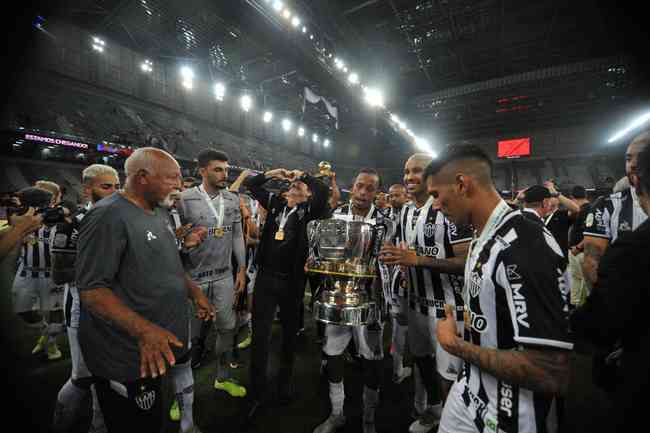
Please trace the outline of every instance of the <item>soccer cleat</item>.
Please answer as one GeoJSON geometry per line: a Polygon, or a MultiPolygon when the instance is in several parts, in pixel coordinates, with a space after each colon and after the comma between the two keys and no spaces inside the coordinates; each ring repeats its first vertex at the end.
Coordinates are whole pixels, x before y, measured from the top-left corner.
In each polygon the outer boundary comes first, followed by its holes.
{"type": "Polygon", "coordinates": [[[401,374],[397,375],[398,374],[394,374],[392,379],[393,383],[398,384],[399,384],[405,379],[412,375],[412,368],[410,367],[404,367],[401,374]]]}
{"type": "Polygon", "coordinates": [[[220,383],[217,378],[214,383],[214,389],[221,390],[226,392],[233,397],[245,397],[247,392],[245,388],[231,380],[227,380],[220,383]]]}
{"type": "Polygon", "coordinates": [[[325,421],[314,429],[313,433],[333,433],[340,428],[344,426],[346,422],[346,418],[343,414],[337,415],[331,414],[325,421]]]}
{"type": "Polygon", "coordinates": [[[251,345],[252,341],[252,337],[250,334],[249,336],[237,345],[238,349],[245,349],[249,347],[251,345]]]}
{"type": "Polygon", "coordinates": [[[33,349],[31,354],[35,355],[43,351],[46,343],[47,341],[47,337],[45,336],[40,336],[37,341],[37,343],[33,349]]]}
{"type": "Polygon", "coordinates": [[[428,408],[424,412],[419,418],[410,425],[409,429],[409,433],[426,433],[430,431],[439,424],[442,410],[442,404],[436,405],[428,408]]]}
{"type": "Polygon", "coordinates": [[[174,399],[173,403],[170,409],[169,414],[171,420],[176,422],[180,421],[181,417],[181,413],[179,404],[177,400],[178,399],[174,399]]]}
{"type": "Polygon", "coordinates": [[[50,361],[58,360],[58,359],[62,358],[62,354],[57,345],[56,342],[53,342],[48,345],[47,350],[47,359],[50,361]]]}

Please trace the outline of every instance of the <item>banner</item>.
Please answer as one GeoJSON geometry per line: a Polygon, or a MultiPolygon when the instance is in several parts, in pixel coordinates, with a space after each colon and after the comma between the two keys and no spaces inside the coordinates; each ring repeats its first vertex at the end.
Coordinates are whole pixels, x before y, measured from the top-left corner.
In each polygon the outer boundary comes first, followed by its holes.
{"type": "Polygon", "coordinates": [[[334,106],[325,98],[315,93],[309,88],[305,87],[304,91],[303,110],[304,114],[306,107],[306,102],[314,104],[321,102],[323,102],[330,116],[335,117],[335,126],[337,130],[339,128],[338,119],[338,108],[334,106]]]}

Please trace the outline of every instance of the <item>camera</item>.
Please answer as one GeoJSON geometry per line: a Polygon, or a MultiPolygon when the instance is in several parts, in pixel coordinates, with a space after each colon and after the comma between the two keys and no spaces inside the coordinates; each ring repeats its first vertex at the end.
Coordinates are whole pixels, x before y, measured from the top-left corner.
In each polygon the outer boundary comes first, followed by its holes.
{"type": "MultiPolygon", "coordinates": [[[[52,226],[65,221],[65,212],[63,206],[57,206],[55,207],[47,207],[37,208],[34,213],[36,215],[42,215],[43,220],[43,224],[48,226],[52,226]]],[[[14,215],[18,216],[23,215],[28,211],[29,207],[25,206],[19,207],[7,207],[7,214],[8,218],[14,215]]]]}

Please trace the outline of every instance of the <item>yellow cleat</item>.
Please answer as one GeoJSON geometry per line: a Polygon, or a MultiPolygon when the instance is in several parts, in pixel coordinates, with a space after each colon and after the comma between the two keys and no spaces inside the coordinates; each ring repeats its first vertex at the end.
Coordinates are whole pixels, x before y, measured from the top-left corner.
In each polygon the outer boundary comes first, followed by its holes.
{"type": "Polygon", "coordinates": [[[216,379],[214,383],[214,388],[218,390],[222,390],[226,392],[233,397],[245,397],[247,392],[244,387],[230,380],[220,382],[216,379]]]}
{"type": "Polygon", "coordinates": [[[45,336],[40,336],[37,341],[37,343],[33,349],[31,354],[35,355],[43,351],[45,345],[47,341],[47,337],[45,336]]]}
{"type": "Polygon", "coordinates": [[[180,407],[177,400],[175,398],[170,409],[169,415],[171,420],[176,422],[180,421],[181,417],[181,414],[180,407]]]}
{"type": "Polygon", "coordinates": [[[237,345],[238,349],[245,349],[249,347],[251,345],[252,341],[252,337],[250,334],[249,336],[237,345]]]}
{"type": "Polygon", "coordinates": [[[56,342],[53,342],[48,345],[47,352],[47,359],[50,361],[58,360],[58,359],[62,358],[62,354],[57,345],[56,342]]]}

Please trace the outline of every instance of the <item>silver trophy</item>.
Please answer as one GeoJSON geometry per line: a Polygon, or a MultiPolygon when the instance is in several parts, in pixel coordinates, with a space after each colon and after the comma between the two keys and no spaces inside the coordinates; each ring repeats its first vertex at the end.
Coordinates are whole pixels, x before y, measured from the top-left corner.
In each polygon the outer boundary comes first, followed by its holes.
{"type": "Polygon", "coordinates": [[[309,256],[307,263],[307,271],[321,276],[314,306],[314,317],[322,322],[340,325],[360,325],[378,321],[383,302],[382,289],[376,290],[371,282],[377,275],[377,258],[383,240],[392,235],[392,222],[387,219],[375,225],[360,221],[350,221],[338,219],[315,220],[308,224],[309,256]]]}

